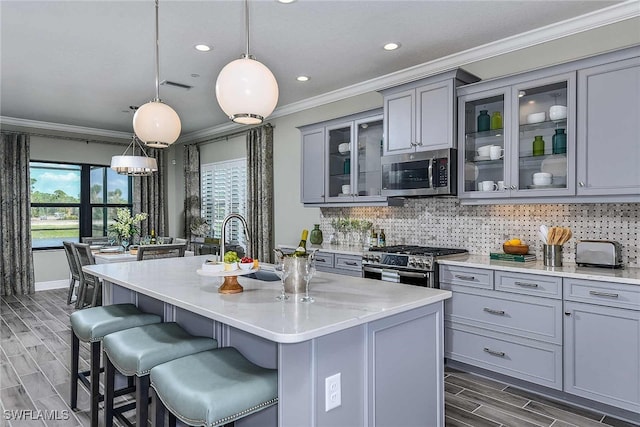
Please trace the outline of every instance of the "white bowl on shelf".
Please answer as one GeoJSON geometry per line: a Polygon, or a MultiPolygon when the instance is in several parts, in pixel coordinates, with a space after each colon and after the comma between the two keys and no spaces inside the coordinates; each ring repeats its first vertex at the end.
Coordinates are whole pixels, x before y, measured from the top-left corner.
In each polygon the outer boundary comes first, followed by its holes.
{"type": "Polygon", "coordinates": [[[540,123],[545,121],[546,117],[546,113],[544,112],[545,111],[541,112],[534,113],[527,115],[527,123],[530,124],[540,123]]]}
{"type": "Polygon", "coordinates": [[[346,142],[348,143],[342,143],[338,145],[338,149],[339,153],[343,154],[349,152],[350,150],[350,143],[346,142]]]}
{"type": "Polygon", "coordinates": [[[566,106],[558,105],[553,105],[552,107],[551,105],[549,112],[549,116],[550,120],[561,120],[566,118],[567,116],[567,108],[566,106]]]}

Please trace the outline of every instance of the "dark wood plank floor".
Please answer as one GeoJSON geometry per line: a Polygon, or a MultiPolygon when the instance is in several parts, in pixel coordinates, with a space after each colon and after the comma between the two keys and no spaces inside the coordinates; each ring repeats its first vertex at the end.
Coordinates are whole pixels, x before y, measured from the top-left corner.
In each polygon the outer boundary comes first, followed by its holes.
{"type": "MultiPolygon", "coordinates": [[[[70,329],[68,316],[75,310],[66,304],[66,289],[39,291],[32,295],[15,297],[0,297],[0,403],[3,411],[0,417],[0,427],[43,426],[89,426],[89,396],[84,386],[79,387],[79,412],[70,411],[67,405],[69,392],[70,329]],[[15,419],[18,413],[23,419],[15,419]]],[[[462,372],[448,370],[445,374],[446,427],[532,427],[536,426],[553,427],[602,427],[606,425],[618,427],[630,427],[634,425],[593,412],[559,403],[513,388],[505,384],[462,372]]],[[[87,344],[82,344],[80,354],[82,368],[88,369],[89,354],[87,344]]]]}

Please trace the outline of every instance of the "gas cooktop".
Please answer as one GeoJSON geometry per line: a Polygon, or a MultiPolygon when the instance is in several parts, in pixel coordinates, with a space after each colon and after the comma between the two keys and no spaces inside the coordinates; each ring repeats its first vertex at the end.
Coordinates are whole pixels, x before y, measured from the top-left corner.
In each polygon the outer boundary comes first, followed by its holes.
{"type": "Polygon", "coordinates": [[[375,247],[371,247],[367,250],[370,252],[377,252],[412,255],[423,256],[430,256],[434,257],[465,253],[469,252],[464,249],[442,248],[434,247],[427,247],[411,245],[393,245],[395,246],[375,247]]]}

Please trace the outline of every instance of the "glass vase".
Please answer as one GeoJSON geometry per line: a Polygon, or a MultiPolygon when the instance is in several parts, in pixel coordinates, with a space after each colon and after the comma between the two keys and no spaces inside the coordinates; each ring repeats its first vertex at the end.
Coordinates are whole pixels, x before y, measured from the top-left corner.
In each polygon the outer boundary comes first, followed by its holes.
{"type": "Polygon", "coordinates": [[[310,235],[310,243],[315,245],[319,245],[323,243],[323,235],[319,224],[314,224],[314,228],[311,230],[310,235]]]}
{"type": "Polygon", "coordinates": [[[566,153],[567,136],[564,129],[556,129],[554,134],[552,138],[552,154],[562,154],[566,153]]]}

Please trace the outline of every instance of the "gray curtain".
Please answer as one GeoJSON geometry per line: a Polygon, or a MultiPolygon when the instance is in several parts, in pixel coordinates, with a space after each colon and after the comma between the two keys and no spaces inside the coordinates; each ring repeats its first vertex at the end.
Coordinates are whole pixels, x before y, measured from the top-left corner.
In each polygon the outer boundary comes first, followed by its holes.
{"type": "Polygon", "coordinates": [[[0,295],[15,295],[30,294],[35,292],[35,287],[32,248],[30,229],[30,175],[29,171],[30,151],[30,139],[28,135],[22,134],[9,133],[1,135],[0,152],[0,255],[0,295]]]}
{"type": "Polygon", "coordinates": [[[184,169],[185,191],[184,211],[185,223],[184,235],[189,243],[192,237],[190,228],[193,219],[201,216],[201,196],[200,173],[200,154],[198,145],[188,145],[184,147],[184,169]]]}
{"type": "Polygon", "coordinates": [[[155,230],[157,236],[167,236],[168,231],[166,224],[167,207],[165,202],[167,182],[166,171],[166,160],[165,149],[161,149],[145,148],[147,154],[157,160],[158,167],[158,171],[149,176],[133,178],[133,214],[142,213],[148,213],[148,218],[140,225],[140,231],[141,235],[149,235],[151,230],[155,230]]]}
{"type": "Polygon", "coordinates": [[[258,259],[269,262],[273,262],[273,129],[272,125],[268,124],[251,130],[247,134],[247,221],[251,238],[249,242],[248,252],[258,259]]]}

